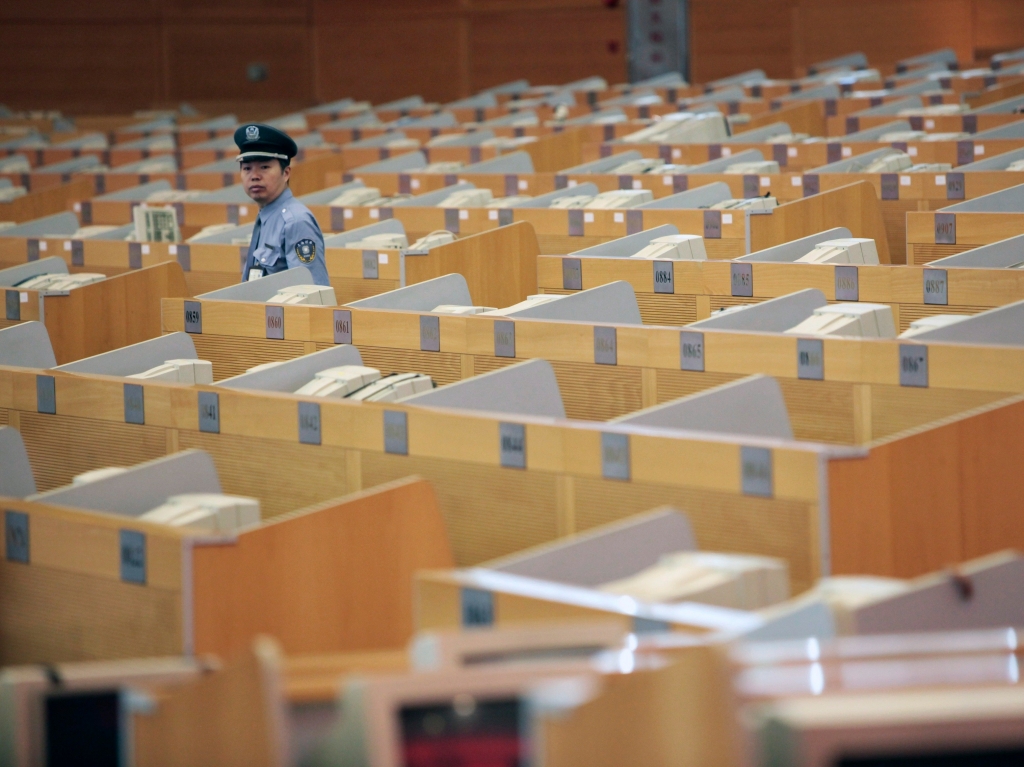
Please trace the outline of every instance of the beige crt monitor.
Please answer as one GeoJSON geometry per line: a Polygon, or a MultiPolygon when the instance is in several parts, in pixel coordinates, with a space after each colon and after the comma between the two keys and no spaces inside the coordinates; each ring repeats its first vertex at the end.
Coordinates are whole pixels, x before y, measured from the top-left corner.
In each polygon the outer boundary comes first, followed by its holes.
{"type": "Polygon", "coordinates": [[[118,728],[123,739],[128,737],[124,690],[131,689],[146,691],[188,682],[217,667],[212,659],[167,657],[125,660],[8,667],[0,671],[0,764],[22,767],[41,767],[48,764],[46,742],[56,737],[54,730],[62,725],[57,719],[83,719],[95,714],[103,715],[104,709],[121,708],[118,728]],[[59,699],[56,707],[47,704],[53,698],[59,699]]]}

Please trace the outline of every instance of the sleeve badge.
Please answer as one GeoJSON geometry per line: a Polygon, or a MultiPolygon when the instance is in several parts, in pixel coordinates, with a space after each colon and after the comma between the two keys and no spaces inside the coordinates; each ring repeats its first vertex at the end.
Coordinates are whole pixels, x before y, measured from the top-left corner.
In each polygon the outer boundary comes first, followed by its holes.
{"type": "Polygon", "coordinates": [[[295,251],[299,261],[305,264],[311,263],[316,258],[316,243],[311,239],[303,239],[298,242],[295,247],[295,251]]]}

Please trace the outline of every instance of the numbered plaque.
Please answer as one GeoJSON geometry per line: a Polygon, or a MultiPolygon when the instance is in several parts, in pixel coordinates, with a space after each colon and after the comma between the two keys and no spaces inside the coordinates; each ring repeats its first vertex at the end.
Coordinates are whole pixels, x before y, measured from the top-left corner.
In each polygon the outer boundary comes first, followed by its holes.
{"type": "Polygon", "coordinates": [[[304,444],[310,444],[317,445],[321,444],[321,428],[320,407],[319,403],[301,402],[298,405],[298,419],[299,441],[304,444]]]}
{"type": "Polygon", "coordinates": [[[730,264],[731,278],[731,294],[735,297],[753,297],[752,263],[738,263],[734,262],[730,264]]]}
{"type": "Polygon", "coordinates": [[[284,307],[279,305],[268,305],[265,306],[266,339],[280,340],[284,340],[284,307]]]}
{"type": "Polygon", "coordinates": [[[655,293],[674,294],[674,265],[673,261],[653,260],[653,284],[655,293]]]}
{"type": "Polygon", "coordinates": [[[743,446],[741,450],[741,467],[742,489],[743,494],[767,497],[772,497],[773,492],[772,454],[770,448],[750,447],[743,446]]]}
{"type": "Polygon", "coordinates": [[[362,267],[363,279],[378,279],[379,269],[379,262],[378,251],[374,250],[362,250],[362,267]]]}
{"type": "Polygon", "coordinates": [[[602,433],[601,437],[602,463],[602,474],[605,479],[630,480],[630,452],[628,435],[617,433],[602,433]]]}
{"type": "Polygon", "coordinates": [[[196,301],[184,301],[184,320],[185,332],[193,334],[202,334],[202,312],[201,303],[196,301]]]}
{"type": "Polygon", "coordinates": [[[703,210],[703,227],[704,231],[703,235],[705,239],[720,239],[722,235],[722,214],[720,210],[703,210]]]}
{"type": "Polygon", "coordinates": [[[704,372],[705,368],[704,345],[704,333],[694,331],[680,331],[680,370],[704,372]]]}
{"type": "Polygon", "coordinates": [[[333,325],[334,343],[339,344],[352,344],[352,318],[350,310],[333,310],[333,325]]]}
{"type": "Polygon", "coordinates": [[[9,289],[5,291],[5,299],[6,319],[10,321],[20,321],[21,317],[20,302],[20,294],[18,290],[11,290],[9,289]]]}
{"type": "Polygon", "coordinates": [[[385,411],[383,420],[384,436],[384,448],[386,453],[401,455],[408,455],[408,438],[407,413],[402,411],[385,411]]]}
{"type": "Polygon", "coordinates": [[[219,393],[202,391],[198,393],[198,423],[200,432],[215,433],[220,433],[219,418],[219,393]]]}
{"type": "Polygon", "coordinates": [[[859,275],[857,266],[836,266],[834,278],[835,288],[835,296],[837,301],[859,301],[859,275]]]}
{"type": "Polygon", "coordinates": [[[462,588],[460,600],[461,604],[462,624],[463,628],[488,627],[494,625],[494,602],[491,592],[472,588],[462,588]]]}
{"type": "Polygon", "coordinates": [[[946,270],[942,269],[929,269],[927,268],[923,270],[923,301],[925,304],[940,305],[948,305],[948,283],[946,270]]]}
{"type": "Polygon", "coordinates": [[[28,564],[30,560],[29,518],[26,513],[8,510],[4,512],[5,522],[5,537],[6,557],[8,561],[28,564]]]}
{"type": "Polygon", "coordinates": [[[525,443],[525,424],[503,423],[499,423],[500,455],[500,463],[502,467],[526,469],[525,443]]]}
{"type": "Polygon", "coordinates": [[[562,258],[563,286],[563,290],[582,290],[582,274],[581,259],[577,258],[562,258]]]}
{"type": "Polygon", "coordinates": [[[138,424],[145,424],[144,390],[142,385],[125,383],[123,387],[124,413],[124,419],[125,423],[138,424]]]}
{"type": "Polygon", "coordinates": [[[420,323],[420,347],[421,351],[425,351],[440,352],[440,341],[439,316],[421,315],[419,319],[420,323]]]}
{"type": "Polygon", "coordinates": [[[926,388],[929,384],[928,367],[928,346],[921,344],[901,344],[899,348],[899,373],[901,386],[926,388]]]}
{"type": "Polygon", "coordinates": [[[128,583],[143,585],[147,583],[146,552],[146,535],[138,531],[121,529],[119,533],[120,563],[120,572],[121,580],[128,583]]]}
{"type": "Polygon", "coordinates": [[[494,356],[499,357],[514,358],[516,354],[515,337],[515,322],[506,320],[496,320],[494,323],[494,356]]]}
{"type": "Polygon", "coordinates": [[[48,414],[56,414],[55,389],[55,381],[53,376],[45,375],[36,375],[37,397],[37,412],[48,414]]]}
{"type": "Polygon", "coordinates": [[[610,327],[595,326],[593,329],[594,345],[594,360],[596,364],[613,365],[617,365],[617,337],[616,328],[610,327]]]}
{"type": "Polygon", "coordinates": [[[938,212],[934,214],[934,239],[936,244],[956,244],[956,217],[955,213],[940,213],[938,212]]]}
{"type": "Polygon", "coordinates": [[[798,378],[808,380],[824,380],[823,339],[798,339],[797,344],[798,378]]]}

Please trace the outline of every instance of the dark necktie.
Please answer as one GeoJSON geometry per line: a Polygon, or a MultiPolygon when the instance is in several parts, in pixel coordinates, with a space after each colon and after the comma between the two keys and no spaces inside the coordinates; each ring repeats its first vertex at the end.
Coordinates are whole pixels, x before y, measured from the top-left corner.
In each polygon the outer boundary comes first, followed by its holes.
{"type": "Polygon", "coordinates": [[[261,227],[261,217],[258,216],[253,228],[249,247],[243,267],[242,281],[248,281],[248,270],[256,266],[254,258],[254,253],[258,243],[258,239],[261,227]]]}

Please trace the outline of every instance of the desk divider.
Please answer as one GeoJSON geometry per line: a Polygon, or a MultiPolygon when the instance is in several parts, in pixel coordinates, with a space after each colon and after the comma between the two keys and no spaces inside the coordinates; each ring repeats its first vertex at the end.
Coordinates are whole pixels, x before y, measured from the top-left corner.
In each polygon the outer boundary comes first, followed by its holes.
{"type": "Polygon", "coordinates": [[[227,658],[240,652],[259,634],[272,634],[288,652],[318,653],[403,647],[413,630],[412,577],[417,569],[452,566],[451,553],[433,489],[427,481],[411,477],[340,498],[327,499],[230,536],[203,533],[102,512],[73,509],[54,503],[3,498],[0,503],[8,515],[24,515],[29,549],[25,560],[0,559],[0,619],[6,639],[0,653],[3,664],[213,653],[227,658]],[[125,532],[135,537],[141,578],[125,577],[125,532]]]}

